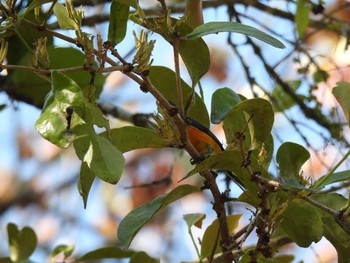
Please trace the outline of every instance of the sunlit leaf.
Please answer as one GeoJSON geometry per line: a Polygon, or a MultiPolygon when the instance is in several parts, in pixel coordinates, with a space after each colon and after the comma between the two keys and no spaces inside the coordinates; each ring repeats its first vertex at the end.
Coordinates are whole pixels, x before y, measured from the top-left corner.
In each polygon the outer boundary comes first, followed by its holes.
{"type": "Polygon", "coordinates": [[[298,187],[305,185],[304,179],[300,173],[300,171],[303,165],[310,157],[309,153],[303,146],[290,142],[284,142],[280,147],[277,152],[276,158],[279,168],[279,175],[283,179],[285,183],[285,187],[289,188],[298,187]]]}
{"type": "Polygon", "coordinates": [[[63,253],[65,258],[68,258],[73,253],[74,247],[74,246],[70,245],[72,246],[62,245],[57,245],[50,254],[51,259],[51,263],[53,263],[57,262],[55,258],[58,254],[63,253]]]}
{"type": "MultiPolygon", "coordinates": [[[[165,67],[157,66],[152,66],[150,70],[150,74],[149,76],[154,86],[170,101],[178,105],[177,96],[176,86],[176,82],[175,73],[171,70],[165,67]]],[[[202,99],[196,94],[194,100],[189,109],[188,116],[200,123],[204,126],[208,128],[210,123],[209,122],[209,116],[205,105],[202,99]]],[[[181,84],[183,91],[184,100],[184,104],[186,104],[190,98],[190,95],[192,91],[191,87],[182,80],[181,84]]]]}
{"type": "Polygon", "coordinates": [[[236,22],[209,22],[195,28],[191,33],[186,36],[186,39],[197,39],[203,36],[211,34],[216,34],[222,32],[231,32],[243,34],[252,37],[256,38],[278,48],[285,48],[284,44],[275,38],[253,27],[249,26],[236,22]]]}
{"type": "Polygon", "coordinates": [[[67,130],[68,123],[67,120],[67,113],[66,111],[68,107],[80,108],[84,108],[84,96],[79,86],[72,80],[66,76],[55,71],[51,74],[52,82],[52,90],[47,98],[41,114],[35,125],[35,127],[40,134],[46,139],[60,147],[65,148],[70,146],[74,138],[71,132],[67,130]]]}
{"type": "Polygon", "coordinates": [[[233,91],[232,89],[228,88],[224,88],[218,89],[214,92],[212,96],[211,107],[211,122],[215,124],[217,124],[224,120],[227,115],[234,106],[240,102],[241,102],[241,99],[238,94],[233,91]]]}
{"type": "Polygon", "coordinates": [[[160,209],[181,198],[189,194],[200,191],[200,188],[190,185],[181,185],[170,192],[170,193],[159,196],[155,199],[150,202],[135,209],[130,212],[120,223],[118,230],[118,237],[119,243],[121,247],[128,247],[135,236],[144,225],[151,220],[160,209]]]}
{"type": "Polygon", "coordinates": [[[315,210],[313,206],[303,201],[289,201],[288,206],[280,217],[281,219],[280,226],[284,231],[298,246],[305,247],[309,247],[312,242],[318,242],[322,238],[323,232],[323,223],[318,214],[315,210]]]}
{"type": "Polygon", "coordinates": [[[309,2],[306,0],[297,0],[297,7],[295,17],[295,22],[297,29],[297,31],[300,39],[302,37],[309,23],[310,18],[309,15],[310,12],[309,7],[309,2]]]}
{"type": "MultiPolygon", "coordinates": [[[[221,241],[220,236],[219,226],[219,222],[218,219],[215,219],[210,226],[206,229],[202,239],[201,246],[201,253],[200,258],[203,259],[211,255],[211,254],[216,244],[215,254],[222,252],[222,249],[220,245],[221,241]],[[215,243],[217,239],[217,243],[215,244],[215,243]]],[[[230,234],[237,228],[239,220],[240,220],[241,216],[240,214],[236,215],[231,215],[227,216],[227,218],[228,230],[230,234]]]]}
{"type": "Polygon", "coordinates": [[[350,122],[350,113],[349,115],[350,109],[350,83],[346,82],[338,82],[336,86],[334,87],[332,91],[337,100],[341,106],[346,117],[348,121],[349,124],[350,122]]]}
{"type": "Polygon", "coordinates": [[[108,39],[110,42],[112,46],[113,46],[121,42],[125,37],[127,28],[127,24],[129,12],[129,5],[114,0],[111,4],[110,9],[110,16],[108,30],[108,39]]]}
{"type": "Polygon", "coordinates": [[[35,233],[32,228],[28,227],[24,227],[21,231],[15,224],[9,223],[7,226],[9,246],[10,253],[10,257],[13,262],[26,262],[35,250],[38,241],[35,233]]]}
{"type": "Polygon", "coordinates": [[[57,17],[58,23],[61,29],[66,29],[77,30],[78,28],[78,26],[76,22],[71,18],[70,18],[66,7],[65,6],[58,3],[56,3],[53,9],[55,16],[57,17]]]}
{"type": "Polygon", "coordinates": [[[190,213],[192,214],[187,214],[183,215],[183,217],[188,227],[189,230],[193,225],[199,228],[203,227],[202,226],[202,223],[206,216],[205,214],[199,213],[190,213]]]}

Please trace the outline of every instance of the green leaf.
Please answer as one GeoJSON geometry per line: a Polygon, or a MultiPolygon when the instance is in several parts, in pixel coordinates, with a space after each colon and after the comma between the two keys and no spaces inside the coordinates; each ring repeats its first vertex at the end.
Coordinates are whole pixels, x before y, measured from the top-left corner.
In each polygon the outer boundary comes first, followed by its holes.
{"type": "Polygon", "coordinates": [[[253,27],[249,26],[236,22],[209,22],[195,28],[191,33],[186,36],[186,39],[197,39],[203,36],[211,34],[216,34],[220,32],[231,32],[243,34],[252,37],[256,38],[273,46],[277,48],[285,48],[284,44],[275,38],[253,27]]]}
{"type": "Polygon", "coordinates": [[[0,263],[13,263],[13,262],[10,257],[1,257],[0,259],[0,263]]]}
{"type": "Polygon", "coordinates": [[[243,132],[245,127],[248,126],[250,136],[251,144],[249,150],[253,150],[261,147],[261,146],[271,133],[272,128],[274,120],[274,113],[271,105],[268,101],[263,99],[258,98],[256,99],[251,99],[240,102],[233,107],[230,112],[227,119],[224,120],[225,133],[227,138],[227,142],[230,143],[235,140],[235,136],[236,132],[243,132]],[[237,130],[232,130],[232,128],[238,129],[237,124],[239,125],[242,126],[237,130]],[[242,120],[242,113],[243,111],[245,120],[242,120]],[[237,120],[239,120],[236,125],[237,120]],[[231,129],[228,128],[231,126],[231,129]]]}
{"type": "MultiPolygon", "coordinates": [[[[170,101],[178,105],[177,97],[175,73],[171,70],[165,67],[157,66],[151,66],[149,77],[154,86],[170,101]]],[[[206,106],[201,98],[196,94],[194,100],[189,109],[188,116],[200,123],[204,126],[208,128],[210,126],[209,119],[209,115],[207,111],[206,106]]],[[[184,104],[186,104],[190,97],[192,91],[191,87],[181,80],[181,85],[183,89],[184,104]]]]}
{"type": "Polygon", "coordinates": [[[350,113],[349,115],[350,109],[350,83],[346,82],[337,82],[337,85],[333,88],[332,92],[333,94],[336,98],[342,108],[345,115],[348,121],[349,124],[350,122],[350,113]]]}
{"type": "MultiPolygon", "coordinates": [[[[191,78],[192,82],[192,86],[195,86],[199,81],[202,76],[209,70],[210,62],[210,57],[209,50],[206,44],[202,39],[198,38],[199,39],[189,40],[180,39],[179,48],[179,52],[185,64],[191,78]]],[[[173,38],[172,33],[169,32],[168,27],[168,22],[158,18],[156,18],[147,20],[155,26],[153,30],[163,36],[165,40],[172,44],[173,38]]],[[[189,25],[172,18],[171,21],[173,26],[175,26],[177,32],[180,36],[184,36],[190,33],[192,29],[189,25]]]]}
{"type": "Polygon", "coordinates": [[[69,257],[73,253],[74,247],[73,245],[69,246],[65,245],[57,245],[50,254],[51,262],[52,263],[58,262],[55,259],[55,257],[59,254],[63,252],[64,256],[65,259],[69,257]]]}
{"type": "Polygon", "coordinates": [[[85,209],[87,206],[87,204],[88,196],[94,180],[96,176],[88,166],[86,162],[82,162],[80,170],[80,174],[78,182],[78,190],[83,199],[84,207],[85,209]]]}
{"type": "MultiPolygon", "coordinates": [[[[281,112],[286,110],[290,108],[295,105],[295,100],[288,95],[279,84],[273,90],[271,94],[272,99],[275,112],[281,112]]],[[[288,84],[295,93],[299,87],[301,84],[301,80],[296,80],[294,81],[289,81],[288,84]]]]}
{"type": "MultiPolygon", "coordinates": [[[[107,182],[112,184],[116,184],[119,180],[122,174],[125,162],[124,158],[122,154],[110,141],[103,137],[93,133],[83,136],[79,136],[74,142],[74,146],[79,159],[86,163],[87,166],[91,171],[94,175],[107,182]]],[[[91,180],[91,176],[89,176],[89,180],[91,180]]],[[[87,181],[87,187],[89,182],[87,181]]]]}
{"type": "Polygon", "coordinates": [[[20,231],[16,225],[10,222],[7,226],[9,246],[10,252],[10,257],[13,262],[23,262],[27,261],[34,251],[37,245],[37,238],[35,233],[31,227],[25,227],[20,231]]]}
{"type": "MultiPolygon", "coordinates": [[[[11,74],[11,81],[12,79],[11,88],[12,86],[11,94],[13,94],[14,98],[18,97],[19,99],[36,106],[42,109],[46,97],[51,88],[50,79],[45,79],[38,75],[30,71],[13,71],[11,74]]],[[[75,48],[58,48],[48,44],[48,51],[50,59],[50,69],[60,69],[84,65],[84,54],[75,48]],[[69,59],[61,59],[65,57],[69,57],[69,59]]],[[[76,82],[75,83],[81,87],[85,87],[91,80],[91,74],[87,71],[81,71],[77,72],[73,72],[64,74],[76,82]]],[[[94,79],[94,83],[93,87],[89,86],[86,88],[95,93],[95,97],[97,98],[102,90],[105,78],[101,73],[96,73],[94,79]]],[[[22,59],[14,64],[27,65],[29,60],[31,62],[32,54],[28,52],[28,53],[22,56],[22,59]]]]}
{"type": "Polygon", "coordinates": [[[68,123],[67,120],[67,115],[66,111],[68,107],[79,108],[83,107],[84,103],[84,97],[79,86],[72,80],[66,76],[55,71],[53,71],[51,75],[52,81],[52,89],[47,98],[41,114],[36,122],[35,127],[41,136],[60,147],[65,148],[69,147],[73,141],[74,137],[72,133],[67,130],[68,123]]]}
{"type": "Polygon", "coordinates": [[[112,46],[114,46],[121,42],[125,38],[127,27],[128,18],[129,12],[129,5],[114,0],[111,4],[110,9],[110,16],[108,30],[108,39],[110,42],[112,46]]]}
{"type": "Polygon", "coordinates": [[[88,261],[105,259],[110,258],[118,259],[123,258],[128,258],[132,256],[135,252],[131,250],[126,250],[116,247],[104,247],[89,252],[84,255],[80,257],[78,261],[88,261]]]}
{"type": "Polygon", "coordinates": [[[264,142],[261,147],[258,151],[254,151],[252,155],[258,160],[259,165],[260,165],[266,170],[268,170],[269,167],[273,157],[274,151],[274,142],[273,137],[270,133],[270,135],[264,142]]]}
{"type": "Polygon", "coordinates": [[[306,0],[297,0],[297,6],[295,18],[295,22],[297,29],[297,31],[300,39],[302,37],[309,23],[310,18],[309,17],[310,10],[309,9],[308,1],[306,0]]]}
{"type": "Polygon", "coordinates": [[[313,78],[316,83],[319,83],[327,81],[330,76],[329,77],[329,73],[321,69],[317,69],[317,71],[313,73],[313,78]]]}
{"type": "Polygon", "coordinates": [[[241,101],[241,99],[238,94],[233,91],[232,89],[226,87],[224,88],[218,89],[213,93],[211,103],[211,122],[215,124],[218,124],[225,119],[225,118],[232,108],[241,101]]]}
{"type": "Polygon", "coordinates": [[[341,172],[333,173],[327,180],[323,181],[324,176],[320,177],[314,184],[318,187],[322,188],[326,186],[334,183],[339,182],[349,181],[350,179],[350,170],[346,170],[341,172]],[[319,183],[320,182],[322,183],[319,183]]]}
{"type": "Polygon", "coordinates": [[[279,218],[281,219],[280,226],[284,231],[298,246],[305,247],[309,247],[312,242],[318,242],[322,238],[323,232],[323,223],[318,214],[315,210],[313,206],[303,201],[289,201],[287,208],[285,209],[283,213],[279,218]]]}
{"type": "MultiPolygon", "coordinates": [[[[201,246],[201,252],[200,259],[202,259],[206,258],[211,255],[212,252],[216,241],[219,236],[219,239],[216,245],[215,254],[222,252],[222,249],[220,245],[221,242],[219,228],[219,223],[218,219],[215,219],[212,223],[206,230],[203,236],[201,246]]],[[[228,228],[230,234],[237,228],[238,224],[239,221],[242,215],[238,214],[236,215],[231,215],[227,216],[227,220],[228,228]]]]}
{"type": "Polygon", "coordinates": [[[25,16],[31,11],[35,8],[40,6],[46,3],[52,2],[52,0],[33,0],[29,5],[29,6],[23,9],[19,12],[19,17],[23,17],[25,16]]]}
{"type": "Polygon", "coordinates": [[[122,247],[128,247],[135,236],[142,227],[153,218],[158,211],[162,208],[177,200],[178,200],[187,195],[196,192],[200,192],[200,188],[190,185],[181,185],[174,189],[169,193],[160,196],[150,202],[135,209],[130,212],[120,223],[118,229],[118,238],[119,242],[122,247]]]}
{"type": "Polygon", "coordinates": [[[284,180],[285,184],[283,185],[287,188],[291,188],[295,187],[297,188],[301,187],[305,185],[304,179],[300,173],[300,171],[303,165],[310,157],[309,153],[303,146],[290,142],[286,142],[280,146],[277,152],[276,158],[279,168],[279,172],[280,177],[284,180]]]}
{"type": "Polygon", "coordinates": [[[142,262],[143,263],[159,263],[160,261],[160,260],[155,259],[146,254],[145,252],[141,251],[142,252],[138,252],[131,256],[129,263],[138,263],[142,262]]]}
{"type": "Polygon", "coordinates": [[[160,134],[153,130],[141,127],[133,126],[127,126],[119,128],[111,129],[109,133],[105,132],[100,135],[110,139],[114,146],[120,151],[124,153],[132,150],[146,148],[160,148],[167,147],[167,145],[163,138],[160,134]]]}
{"type": "Polygon", "coordinates": [[[67,9],[65,6],[58,3],[56,3],[53,9],[53,11],[56,17],[57,17],[58,23],[61,29],[65,29],[78,30],[79,28],[78,24],[69,16],[67,9]]]}
{"type": "Polygon", "coordinates": [[[130,262],[134,262],[157,263],[160,261],[151,257],[144,252],[140,251],[126,250],[116,247],[105,247],[103,248],[97,249],[93,251],[89,252],[78,259],[78,262],[91,262],[93,259],[95,263],[95,261],[105,259],[115,259],[130,258],[130,262]]]}
{"type": "Polygon", "coordinates": [[[138,9],[138,0],[113,0],[113,1],[121,3],[125,5],[131,6],[132,7],[136,9],[138,9]]]}
{"type": "MultiPolygon", "coordinates": [[[[290,263],[294,262],[295,256],[291,255],[280,255],[278,256],[274,255],[273,258],[267,258],[262,255],[262,254],[259,254],[257,258],[256,262],[263,263],[290,263]]],[[[240,259],[239,263],[250,263],[251,261],[251,254],[252,248],[251,250],[247,250],[240,259]]],[[[303,263],[301,260],[299,263],[303,263]]]]}
{"type": "MultiPolygon", "coordinates": [[[[241,155],[239,151],[232,151],[228,150],[221,153],[211,156],[207,158],[199,164],[191,171],[188,174],[184,179],[201,172],[210,170],[227,171],[231,171],[242,183],[246,189],[244,193],[247,197],[248,202],[253,205],[258,205],[259,201],[256,194],[259,191],[255,183],[251,181],[250,175],[245,168],[241,167],[242,159],[241,155]]],[[[271,178],[265,169],[259,165],[257,160],[252,156],[250,160],[251,162],[251,166],[254,171],[260,171],[263,177],[269,179],[271,178]]]]}
{"type": "MultiPolygon", "coordinates": [[[[337,222],[333,216],[323,210],[315,207],[316,211],[320,216],[323,222],[324,234],[325,238],[328,239],[337,251],[338,257],[338,263],[347,263],[350,257],[350,236],[337,222]]],[[[334,193],[328,194],[321,194],[312,196],[311,198],[316,201],[322,204],[335,210],[339,210],[341,208],[346,205],[347,201],[342,195],[334,193]]]]}
{"type": "Polygon", "coordinates": [[[199,228],[203,227],[202,226],[202,223],[206,216],[205,214],[199,213],[190,213],[192,214],[187,214],[183,215],[183,217],[187,225],[189,230],[194,225],[199,228]]]}

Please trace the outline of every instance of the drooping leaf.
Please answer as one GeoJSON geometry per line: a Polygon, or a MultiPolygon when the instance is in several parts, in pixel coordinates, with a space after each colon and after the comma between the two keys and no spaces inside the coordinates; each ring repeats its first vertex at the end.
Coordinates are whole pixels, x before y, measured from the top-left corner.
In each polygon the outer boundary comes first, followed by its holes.
{"type": "MultiPolygon", "coordinates": [[[[315,207],[316,212],[317,212],[323,221],[324,235],[331,243],[337,251],[339,263],[347,263],[350,257],[350,237],[349,233],[344,230],[335,219],[332,215],[329,214],[325,211],[315,207]]],[[[321,194],[312,196],[311,198],[316,201],[336,211],[346,205],[347,201],[342,195],[334,193],[329,194],[321,194]]]]}
{"type": "Polygon", "coordinates": [[[350,122],[350,113],[349,115],[350,109],[350,83],[346,82],[338,82],[336,86],[333,88],[332,92],[341,106],[346,117],[348,121],[349,124],[350,122]]]}
{"type": "Polygon", "coordinates": [[[56,3],[53,9],[53,11],[56,17],[57,17],[58,23],[61,29],[65,29],[78,30],[79,28],[78,24],[69,16],[67,9],[65,6],[58,3],[56,3]]]}
{"type": "MultiPolygon", "coordinates": [[[[219,236],[218,241],[216,245],[215,254],[222,252],[222,249],[220,245],[220,238],[219,223],[218,219],[215,219],[212,223],[206,230],[203,236],[201,245],[201,249],[200,258],[203,259],[209,256],[212,252],[216,241],[218,236],[219,236]]],[[[237,227],[239,221],[241,217],[240,213],[236,215],[231,215],[227,216],[227,220],[228,228],[230,235],[237,227]]]]}
{"type": "MultiPolygon", "coordinates": [[[[154,86],[170,101],[178,105],[177,99],[176,82],[175,73],[171,70],[165,67],[157,66],[153,66],[150,68],[150,72],[149,76],[154,86]]],[[[200,123],[204,126],[208,128],[210,124],[209,121],[209,116],[205,105],[202,99],[196,94],[194,100],[189,109],[188,116],[200,123]]],[[[192,91],[191,87],[182,80],[181,84],[183,91],[184,103],[185,105],[190,98],[190,95],[192,91]]]]}
{"type": "Polygon", "coordinates": [[[118,1],[113,0],[111,4],[110,9],[110,16],[108,30],[108,39],[110,42],[112,46],[114,46],[121,42],[125,37],[127,28],[127,24],[129,12],[129,5],[123,3],[119,1],[118,1]]]}
{"type": "Polygon", "coordinates": [[[333,183],[340,182],[349,181],[350,179],[350,170],[347,170],[345,171],[334,173],[329,177],[325,180],[323,180],[324,178],[324,176],[320,177],[314,184],[316,186],[322,188],[333,183]]]}
{"type": "MultiPolygon", "coordinates": [[[[197,39],[189,40],[180,39],[179,48],[179,52],[181,57],[185,64],[191,78],[193,85],[191,86],[195,86],[203,75],[209,70],[210,62],[210,57],[209,50],[205,42],[200,38],[197,39]]],[[[156,18],[154,19],[149,19],[149,22],[155,24],[153,30],[163,36],[165,40],[172,44],[173,38],[171,33],[169,32],[167,22],[162,18],[156,18]]],[[[183,22],[179,23],[179,21],[172,18],[171,21],[173,26],[175,26],[177,32],[180,36],[184,36],[190,33],[193,30],[190,26],[183,22]]]]}
{"type": "Polygon", "coordinates": [[[302,37],[309,23],[310,18],[309,15],[310,12],[309,7],[309,2],[306,0],[298,0],[297,3],[297,7],[295,17],[295,22],[297,29],[297,31],[300,39],[302,37]]]}
{"type": "Polygon", "coordinates": [[[130,212],[120,223],[118,230],[118,237],[119,243],[121,247],[128,247],[135,236],[138,232],[145,224],[151,220],[160,209],[181,198],[189,194],[200,191],[200,188],[190,185],[181,185],[174,189],[170,193],[159,196],[155,199],[150,202],[135,209],[130,212]]]}
{"type": "Polygon", "coordinates": [[[286,142],[281,145],[277,152],[276,158],[279,168],[279,172],[280,177],[284,180],[286,188],[296,188],[303,187],[305,184],[304,180],[300,173],[302,166],[310,157],[309,153],[303,146],[290,142],[286,142]]]}
{"type": "Polygon", "coordinates": [[[86,162],[82,162],[80,170],[80,174],[78,182],[78,190],[83,199],[84,207],[85,209],[87,206],[87,204],[88,196],[94,180],[96,176],[88,166],[86,162]]]}
{"type": "Polygon", "coordinates": [[[203,227],[202,226],[202,223],[206,216],[205,214],[199,213],[190,213],[192,214],[187,214],[183,215],[183,217],[187,225],[189,230],[193,225],[199,228],[203,227]]]}
{"type": "Polygon", "coordinates": [[[31,227],[25,227],[20,231],[17,226],[11,222],[7,226],[8,236],[10,255],[12,262],[26,262],[34,251],[37,245],[37,238],[35,233],[31,227]]]}
{"type": "Polygon", "coordinates": [[[323,232],[323,223],[318,214],[315,210],[313,206],[303,201],[289,201],[288,206],[280,217],[280,226],[284,231],[298,246],[305,247],[309,247],[312,242],[318,242],[322,238],[323,232]]]}
{"type": "Polygon", "coordinates": [[[233,91],[232,89],[226,87],[224,88],[218,89],[214,92],[212,96],[211,107],[211,122],[215,124],[218,124],[225,119],[225,118],[232,108],[241,101],[241,99],[238,94],[233,91]]]}
{"type": "Polygon", "coordinates": [[[74,137],[72,133],[67,130],[68,123],[67,120],[67,113],[66,111],[68,107],[79,108],[84,108],[84,96],[79,86],[72,80],[66,76],[55,71],[51,74],[52,82],[52,90],[46,100],[44,107],[40,116],[36,122],[35,127],[40,134],[46,139],[60,147],[65,148],[69,147],[73,141],[74,137]]]}
{"type": "Polygon", "coordinates": [[[131,126],[124,127],[111,129],[109,133],[105,132],[102,135],[109,138],[115,147],[120,151],[124,153],[132,150],[146,148],[160,148],[167,147],[166,143],[160,134],[153,130],[141,127],[131,126]]]}
{"type": "Polygon", "coordinates": [[[252,37],[256,38],[273,46],[277,48],[285,48],[284,44],[275,38],[253,27],[236,22],[209,22],[195,28],[190,34],[186,35],[186,39],[197,39],[203,36],[211,34],[216,34],[220,32],[231,32],[243,34],[252,37]]]}

